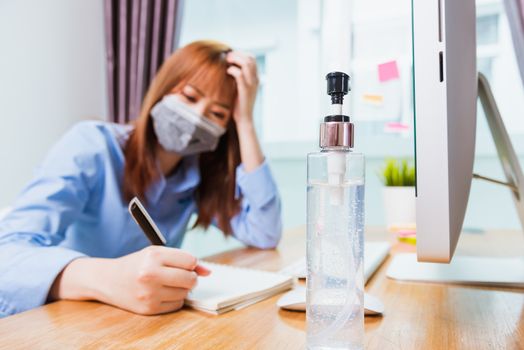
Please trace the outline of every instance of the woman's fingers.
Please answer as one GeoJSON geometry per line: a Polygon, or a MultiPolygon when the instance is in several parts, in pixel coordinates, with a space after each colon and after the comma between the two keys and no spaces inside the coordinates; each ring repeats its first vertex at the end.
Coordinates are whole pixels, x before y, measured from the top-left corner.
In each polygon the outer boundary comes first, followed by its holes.
{"type": "Polygon", "coordinates": [[[156,314],[161,314],[176,311],[182,308],[184,304],[184,300],[179,300],[181,301],[167,302],[162,302],[158,307],[155,313],[156,314]]]}
{"type": "Polygon", "coordinates": [[[246,85],[246,83],[244,75],[239,67],[235,66],[231,66],[227,69],[227,73],[233,76],[235,79],[240,88],[245,87],[246,85]]]}
{"type": "Polygon", "coordinates": [[[167,286],[162,286],[158,291],[158,298],[163,302],[172,302],[184,300],[189,292],[189,290],[184,288],[171,287],[167,286]]]}
{"type": "Polygon", "coordinates": [[[145,249],[149,250],[148,251],[148,255],[150,259],[160,262],[163,265],[193,271],[197,265],[198,261],[196,257],[182,250],[175,248],[159,246],[151,246],[145,249]]]}
{"type": "Polygon", "coordinates": [[[233,65],[238,66],[242,72],[245,80],[248,85],[254,85],[258,84],[258,80],[257,71],[256,61],[254,57],[250,55],[234,51],[229,53],[227,57],[227,61],[233,65]]]}
{"type": "Polygon", "coordinates": [[[197,265],[197,266],[194,271],[200,276],[207,276],[211,274],[211,270],[210,270],[206,267],[202,265],[197,265]]]}
{"type": "Polygon", "coordinates": [[[254,57],[248,54],[236,51],[230,51],[227,56],[226,59],[230,64],[234,64],[240,67],[245,66],[252,70],[255,69],[256,71],[256,61],[254,57]]]}
{"type": "Polygon", "coordinates": [[[197,283],[198,274],[194,271],[188,271],[183,269],[168,267],[160,267],[158,273],[158,280],[161,285],[180,288],[191,289],[195,287],[197,283]]]}

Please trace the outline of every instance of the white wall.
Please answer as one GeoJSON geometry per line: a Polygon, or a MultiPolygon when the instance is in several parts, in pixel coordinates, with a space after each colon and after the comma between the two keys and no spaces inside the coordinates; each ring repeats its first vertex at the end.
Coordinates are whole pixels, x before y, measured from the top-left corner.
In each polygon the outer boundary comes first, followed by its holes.
{"type": "Polygon", "coordinates": [[[234,48],[258,54],[266,54],[266,68],[264,86],[265,95],[262,101],[263,118],[262,123],[262,143],[267,144],[308,140],[317,134],[320,92],[312,82],[321,82],[318,78],[318,45],[320,24],[319,15],[319,0],[202,0],[185,2],[180,44],[184,45],[197,39],[212,39],[224,41],[234,48]],[[309,123],[303,121],[314,121],[309,123]]]}
{"type": "Polygon", "coordinates": [[[106,114],[106,95],[104,34],[103,19],[103,1],[65,0],[1,0],[0,5],[0,207],[8,205],[30,178],[33,170],[57,138],[75,122],[88,118],[104,118],[106,114]]]}

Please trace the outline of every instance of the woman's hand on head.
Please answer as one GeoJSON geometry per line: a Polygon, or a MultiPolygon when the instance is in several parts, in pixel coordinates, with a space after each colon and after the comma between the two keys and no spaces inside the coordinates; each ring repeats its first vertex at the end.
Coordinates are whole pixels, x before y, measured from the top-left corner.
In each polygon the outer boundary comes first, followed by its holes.
{"type": "Polygon", "coordinates": [[[228,69],[228,73],[235,78],[237,85],[237,100],[234,107],[233,116],[238,132],[241,160],[244,167],[245,171],[250,172],[257,168],[265,160],[261,150],[253,123],[253,110],[259,82],[257,72],[256,62],[254,57],[240,52],[233,51],[228,53],[227,60],[231,65],[228,69]]]}
{"type": "Polygon", "coordinates": [[[238,127],[241,124],[253,124],[253,110],[255,102],[259,81],[257,71],[256,61],[254,57],[248,54],[236,51],[230,51],[227,56],[227,60],[231,65],[226,72],[235,78],[237,85],[237,99],[235,103],[233,114],[233,118],[238,127]]]}
{"type": "Polygon", "coordinates": [[[116,259],[78,259],[69,264],[62,273],[59,281],[58,294],[53,299],[71,299],[78,300],[95,299],[138,314],[149,315],[165,313],[178,310],[184,305],[184,300],[191,289],[196,287],[198,276],[208,276],[210,271],[198,264],[197,259],[191,255],[178,249],[159,246],[150,246],[139,251],[116,259]],[[93,277],[83,281],[77,281],[79,275],[93,277]],[[90,292],[82,294],[82,290],[90,292]],[[85,283],[82,289],[80,283],[85,283]]]}

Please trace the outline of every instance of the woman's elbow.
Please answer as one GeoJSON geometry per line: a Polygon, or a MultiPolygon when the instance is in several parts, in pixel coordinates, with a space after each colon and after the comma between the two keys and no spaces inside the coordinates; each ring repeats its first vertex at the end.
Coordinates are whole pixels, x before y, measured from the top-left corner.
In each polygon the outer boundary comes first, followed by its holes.
{"type": "Polygon", "coordinates": [[[282,235],[282,225],[279,221],[278,225],[267,231],[265,230],[259,233],[258,237],[263,237],[263,239],[259,239],[256,245],[257,248],[262,249],[275,249],[278,245],[281,239],[282,235]]]}

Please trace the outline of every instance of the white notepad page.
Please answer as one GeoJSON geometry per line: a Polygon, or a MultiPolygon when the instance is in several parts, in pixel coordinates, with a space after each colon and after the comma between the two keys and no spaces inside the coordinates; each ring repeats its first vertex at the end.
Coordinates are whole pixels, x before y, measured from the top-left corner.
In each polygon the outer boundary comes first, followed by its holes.
{"type": "Polygon", "coordinates": [[[208,268],[212,271],[211,275],[204,277],[199,277],[197,286],[191,291],[186,299],[185,304],[196,309],[213,313],[220,313],[234,309],[238,306],[245,306],[292,288],[294,280],[292,277],[280,274],[258,270],[230,266],[206,262],[201,262],[202,265],[208,268]]]}

